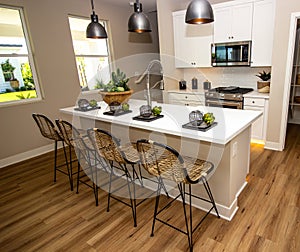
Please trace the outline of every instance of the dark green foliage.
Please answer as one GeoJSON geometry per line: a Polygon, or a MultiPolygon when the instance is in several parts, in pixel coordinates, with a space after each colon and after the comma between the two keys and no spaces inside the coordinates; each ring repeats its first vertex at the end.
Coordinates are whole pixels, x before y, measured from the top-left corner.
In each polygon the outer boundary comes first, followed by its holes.
{"type": "Polygon", "coordinates": [[[130,90],[130,89],[127,84],[127,83],[129,80],[129,78],[126,78],[126,74],[124,73],[118,68],[116,71],[117,72],[112,72],[110,82],[104,87],[104,91],[111,92],[119,92],[126,91],[130,90]]]}
{"type": "Polygon", "coordinates": [[[260,79],[264,81],[268,81],[271,77],[271,72],[266,73],[264,70],[263,72],[259,72],[258,76],[257,74],[256,76],[260,78],[260,79]]]}

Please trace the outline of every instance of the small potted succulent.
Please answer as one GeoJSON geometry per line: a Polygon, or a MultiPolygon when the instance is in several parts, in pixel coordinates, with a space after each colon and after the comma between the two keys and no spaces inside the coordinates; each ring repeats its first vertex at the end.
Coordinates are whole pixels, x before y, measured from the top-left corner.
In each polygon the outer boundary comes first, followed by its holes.
{"type": "Polygon", "coordinates": [[[270,89],[270,82],[271,76],[271,72],[267,72],[264,71],[260,72],[258,73],[260,74],[255,75],[261,79],[260,81],[257,81],[257,86],[258,92],[263,93],[269,93],[270,89]]]}
{"type": "Polygon", "coordinates": [[[8,58],[5,62],[1,63],[1,66],[5,80],[5,81],[9,81],[12,88],[14,89],[19,88],[19,82],[14,76],[14,72],[15,68],[9,61],[9,59],[8,58]]]}
{"type": "Polygon", "coordinates": [[[112,72],[110,82],[106,85],[104,86],[103,90],[99,92],[102,96],[104,102],[105,101],[108,105],[119,106],[127,101],[133,92],[133,90],[129,88],[127,84],[130,78],[126,78],[126,74],[124,73],[118,68],[115,72],[112,72]]]}

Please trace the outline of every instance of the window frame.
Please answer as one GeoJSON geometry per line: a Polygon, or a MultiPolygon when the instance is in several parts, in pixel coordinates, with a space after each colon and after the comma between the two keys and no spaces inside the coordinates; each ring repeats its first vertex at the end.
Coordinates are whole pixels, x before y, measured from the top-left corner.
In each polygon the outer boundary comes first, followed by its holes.
{"type": "Polygon", "coordinates": [[[19,105],[38,102],[43,100],[43,96],[41,90],[38,77],[36,70],[34,57],[33,56],[32,47],[27,27],[27,24],[24,12],[24,8],[23,7],[11,6],[0,4],[0,8],[4,8],[13,10],[17,10],[19,13],[20,18],[24,37],[26,44],[28,54],[15,54],[17,53],[9,54],[0,54],[0,57],[18,58],[19,57],[28,57],[28,60],[32,74],[32,75],[34,82],[35,89],[37,97],[28,99],[13,100],[5,102],[0,102],[0,107],[6,107],[15,105],[19,105]]]}
{"type": "MultiPolygon", "coordinates": [[[[75,54],[74,46],[73,45],[73,41],[69,19],[70,18],[81,19],[90,21],[90,17],[83,16],[70,14],[68,16],[68,21],[70,34],[72,42],[72,45],[74,56],[75,61],[79,84],[80,84],[80,79],[77,66],[77,57],[96,58],[106,57],[108,58],[108,62],[109,72],[111,74],[113,66],[114,59],[111,35],[109,27],[110,27],[109,20],[101,19],[99,19],[99,23],[103,25],[106,30],[107,36],[108,36],[106,40],[108,55],[88,54],[75,54]]],[[[80,86],[82,94],[97,93],[99,92],[99,89],[86,90],[82,90],[81,86],[79,85],[80,86]]]]}

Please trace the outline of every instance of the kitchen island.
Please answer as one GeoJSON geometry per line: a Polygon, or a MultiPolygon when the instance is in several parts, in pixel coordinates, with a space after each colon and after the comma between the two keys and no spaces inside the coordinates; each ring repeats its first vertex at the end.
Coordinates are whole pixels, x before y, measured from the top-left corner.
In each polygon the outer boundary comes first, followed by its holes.
{"type": "MultiPolygon", "coordinates": [[[[238,208],[238,196],[246,185],[246,177],[249,171],[250,147],[251,125],[257,118],[261,116],[262,112],[200,106],[196,107],[167,104],[158,104],[162,109],[162,118],[149,122],[133,120],[133,117],[139,115],[139,107],[146,104],[145,101],[129,99],[131,113],[118,116],[103,115],[103,113],[108,110],[108,106],[104,102],[100,102],[100,109],[85,112],[74,110],[74,107],[64,108],[60,110],[65,115],[65,119],[69,120],[77,127],[86,129],[96,127],[108,130],[114,135],[125,142],[132,142],[142,138],[150,139],[167,144],[175,148],[183,155],[201,158],[213,162],[216,167],[209,180],[209,182],[221,217],[230,220],[234,215],[238,208]],[[213,127],[206,132],[182,128],[182,125],[189,121],[189,113],[193,110],[199,110],[204,113],[211,112],[215,115],[217,125],[213,127]]],[[[199,208],[206,209],[209,207],[205,202],[194,200],[194,206],[199,208]]],[[[195,187],[194,192],[200,195],[205,194],[201,185],[195,187]]],[[[172,183],[167,184],[171,190],[172,196],[172,183]]]]}

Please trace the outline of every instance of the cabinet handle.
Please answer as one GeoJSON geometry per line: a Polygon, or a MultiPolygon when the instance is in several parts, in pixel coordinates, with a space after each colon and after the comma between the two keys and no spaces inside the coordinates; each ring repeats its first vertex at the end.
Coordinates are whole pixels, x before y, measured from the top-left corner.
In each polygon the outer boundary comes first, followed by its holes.
{"type": "Polygon", "coordinates": [[[255,102],[256,101],[252,101],[253,105],[255,102]]]}
{"type": "Polygon", "coordinates": [[[189,97],[185,96],[186,99],[189,97]]]}

